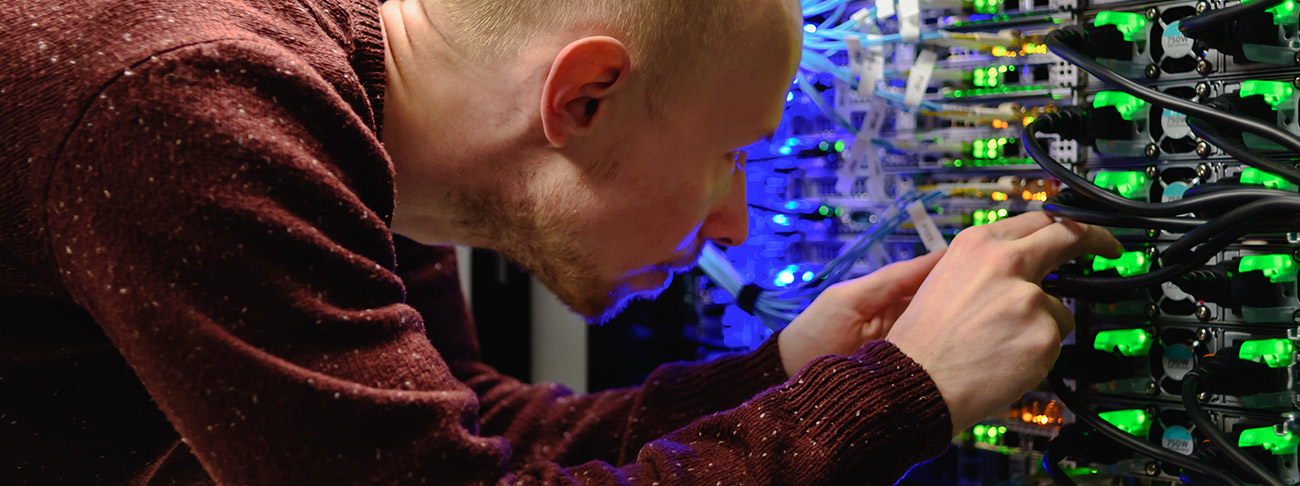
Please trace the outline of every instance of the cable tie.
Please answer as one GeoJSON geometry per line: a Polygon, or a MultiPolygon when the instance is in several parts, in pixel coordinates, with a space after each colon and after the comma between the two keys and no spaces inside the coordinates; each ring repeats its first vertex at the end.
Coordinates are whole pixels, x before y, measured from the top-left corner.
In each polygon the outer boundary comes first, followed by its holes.
{"type": "Polygon", "coordinates": [[[751,283],[744,286],[737,297],[737,303],[741,310],[755,316],[755,308],[758,298],[765,289],[755,284],[751,283]]]}

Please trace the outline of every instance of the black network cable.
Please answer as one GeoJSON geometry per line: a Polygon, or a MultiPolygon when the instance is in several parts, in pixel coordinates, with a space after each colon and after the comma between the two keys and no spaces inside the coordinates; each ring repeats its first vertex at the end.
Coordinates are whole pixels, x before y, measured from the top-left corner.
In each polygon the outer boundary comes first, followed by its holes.
{"type": "Polygon", "coordinates": [[[1052,481],[1059,486],[1075,486],[1078,484],[1067,475],[1061,467],[1059,462],[1066,457],[1062,449],[1067,446],[1069,441],[1074,439],[1077,435],[1072,432],[1077,429],[1067,426],[1062,428],[1060,433],[1050,441],[1044,450],[1042,460],[1042,466],[1052,481]]]}
{"type": "Polygon", "coordinates": [[[1287,191],[1257,187],[1245,187],[1217,190],[1169,202],[1155,203],[1130,200],[1110,191],[1097,186],[1056,161],[1038,139],[1039,132],[1061,133],[1067,137],[1086,132],[1086,115],[1077,109],[1069,109],[1041,115],[1023,131],[1022,144],[1030,156],[1047,172],[1075,190],[1093,200],[1122,211],[1140,216],[1175,216],[1203,210],[1220,210],[1226,207],[1237,207],[1260,199],[1279,197],[1300,198],[1300,194],[1287,191]]]}
{"type": "Polygon", "coordinates": [[[1253,458],[1231,443],[1228,439],[1219,429],[1201,406],[1197,398],[1201,384],[1204,378],[1201,374],[1202,370],[1198,369],[1187,373],[1184,377],[1182,389],[1182,401],[1189,417],[1196,429],[1208,437],[1211,443],[1235,463],[1240,466],[1267,486],[1289,486],[1266,469],[1253,458]]]}
{"type": "Polygon", "coordinates": [[[1178,233],[1184,233],[1205,224],[1208,220],[1193,218],[1145,217],[1109,211],[1080,208],[1049,199],[1042,207],[1043,211],[1051,215],[1064,217],[1081,223],[1122,228],[1160,229],[1178,233]]]}
{"type": "Polygon", "coordinates": [[[1175,465],[1183,469],[1193,471],[1220,480],[1223,484],[1241,486],[1240,482],[1224,471],[1209,465],[1197,462],[1195,458],[1166,449],[1135,437],[1103,419],[1094,411],[1088,407],[1071,391],[1055,369],[1048,375],[1048,380],[1054,392],[1075,415],[1078,420],[1095,429],[1103,435],[1143,455],[1175,465]]]}
{"type": "Polygon", "coordinates": [[[1189,117],[1187,120],[1189,128],[1198,136],[1208,142],[1223,149],[1230,156],[1249,166],[1275,174],[1294,184],[1300,184],[1300,171],[1293,165],[1285,164],[1257,152],[1241,144],[1220,132],[1209,124],[1201,120],[1189,117]]]}
{"type": "Polygon", "coordinates": [[[1226,233],[1233,233],[1241,237],[1256,231],[1266,231],[1277,233],[1292,231],[1300,224],[1300,198],[1271,198],[1257,201],[1235,208],[1223,215],[1210,221],[1203,225],[1188,232],[1165,249],[1162,260],[1167,263],[1179,261],[1190,257],[1192,248],[1212,237],[1220,236],[1226,233]]]}
{"type": "Polygon", "coordinates": [[[1182,34],[1188,37],[1197,38],[1198,34],[1220,27],[1228,23],[1250,15],[1260,13],[1277,6],[1287,0],[1256,0],[1248,3],[1244,2],[1191,17],[1181,20],[1179,24],[1179,29],[1182,34]]]}
{"type": "Polygon", "coordinates": [[[1140,84],[1114,72],[1074,47],[1075,43],[1080,43],[1087,34],[1082,28],[1076,26],[1052,31],[1046,36],[1045,43],[1053,53],[1118,89],[1159,107],[1244,131],[1255,133],[1276,143],[1293,152],[1300,152],[1300,138],[1272,124],[1249,118],[1222,112],[1211,107],[1193,102],[1165,93],[1144,87],[1140,84]]]}

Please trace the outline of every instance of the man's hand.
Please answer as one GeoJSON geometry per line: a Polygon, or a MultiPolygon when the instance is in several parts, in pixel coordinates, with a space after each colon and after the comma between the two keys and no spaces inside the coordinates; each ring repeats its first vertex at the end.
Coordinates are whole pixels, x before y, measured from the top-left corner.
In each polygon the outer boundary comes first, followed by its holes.
{"type": "Polygon", "coordinates": [[[866,343],[885,338],[894,323],[907,307],[912,297],[942,256],[943,252],[937,252],[922,257],[888,266],[867,276],[833,286],[824,292],[780,334],[778,344],[783,365],[788,377],[792,376],[812,359],[831,354],[850,355],[866,343]]]}
{"type": "Polygon", "coordinates": [[[1005,407],[1046,377],[1060,351],[1060,341],[1074,329],[1073,315],[1060,300],[1044,292],[1039,284],[1048,273],[1071,259],[1088,253],[1117,258],[1122,248],[1115,238],[1100,228],[1070,221],[1057,221],[1044,213],[1032,213],[963,231],[925,281],[888,336],[888,340],[923,367],[936,384],[950,410],[955,435],[1005,407]]]}

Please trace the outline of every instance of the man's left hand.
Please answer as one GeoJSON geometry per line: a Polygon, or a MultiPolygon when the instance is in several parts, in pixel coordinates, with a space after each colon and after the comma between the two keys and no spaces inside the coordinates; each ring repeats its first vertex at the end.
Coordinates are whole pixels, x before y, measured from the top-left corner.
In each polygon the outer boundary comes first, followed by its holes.
{"type": "Polygon", "coordinates": [[[866,343],[885,338],[897,319],[907,307],[917,290],[944,254],[940,251],[910,260],[893,264],[864,277],[832,286],[824,292],[780,334],[778,344],[783,365],[788,376],[792,376],[811,360],[824,355],[850,355],[866,343]]]}

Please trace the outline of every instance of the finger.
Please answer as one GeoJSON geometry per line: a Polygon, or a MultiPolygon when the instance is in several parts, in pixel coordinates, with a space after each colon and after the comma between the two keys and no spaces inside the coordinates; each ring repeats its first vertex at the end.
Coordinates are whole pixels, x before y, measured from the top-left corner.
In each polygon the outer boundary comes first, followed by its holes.
{"type": "Polygon", "coordinates": [[[1114,236],[1102,228],[1067,220],[1061,220],[1015,242],[1017,251],[1025,252],[1032,267],[1028,269],[1040,280],[1061,265],[1082,255],[1101,255],[1113,258],[1118,257],[1122,250],[1122,245],[1114,236]]]}
{"type": "Polygon", "coordinates": [[[915,294],[945,253],[943,249],[910,260],[894,263],[864,277],[844,283],[844,294],[851,296],[857,303],[856,307],[860,310],[874,311],[897,300],[915,294]]]}
{"type": "Polygon", "coordinates": [[[1055,222],[1054,218],[1042,212],[1031,212],[985,225],[980,227],[1000,239],[1011,240],[1023,238],[1055,222]]]}
{"type": "Polygon", "coordinates": [[[1063,340],[1074,330],[1075,324],[1073,312],[1058,298],[1050,295],[1046,295],[1047,305],[1047,309],[1057,326],[1060,335],[1060,339],[1063,340]]]}

